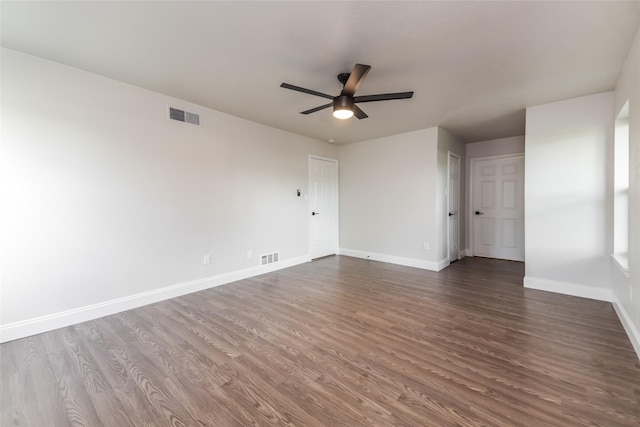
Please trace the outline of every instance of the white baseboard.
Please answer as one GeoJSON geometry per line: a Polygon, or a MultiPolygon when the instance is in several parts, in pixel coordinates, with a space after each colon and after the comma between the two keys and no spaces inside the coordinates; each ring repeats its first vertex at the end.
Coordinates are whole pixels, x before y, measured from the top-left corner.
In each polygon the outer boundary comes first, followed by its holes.
{"type": "Polygon", "coordinates": [[[459,251],[458,259],[461,259],[467,256],[467,251],[464,249],[463,249],[459,251]]]}
{"type": "Polygon", "coordinates": [[[612,301],[612,291],[608,289],[587,286],[573,283],[557,281],[527,276],[525,276],[523,282],[525,288],[540,290],[575,296],[586,298],[610,302],[612,301]]]}
{"type": "Polygon", "coordinates": [[[339,252],[340,255],[350,256],[358,258],[367,259],[384,262],[423,269],[433,271],[439,271],[446,267],[450,263],[448,259],[443,259],[439,261],[430,261],[384,254],[341,248],[340,247],[339,252]]]}
{"type": "Polygon", "coordinates": [[[473,257],[473,251],[470,249],[464,249],[465,253],[465,255],[469,257],[473,257]]]}
{"type": "Polygon", "coordinates": [[[640,333],[636,327],[628,313],[626,311],[624,307],[616,297],[614,296],[612,304],[625,330],[639,359],[640,359],[640,333]]]}
{"type": "Polygon", "coordinates": [[[98,318],[187,294],[233,282],[301,264],[311,260],[308,255],[283,260],[279,262],[263,266],[258,266],[182,283],[154,290],[52,314],[0,326],[0,342],[5,342],[49,331],[98,318]]]}

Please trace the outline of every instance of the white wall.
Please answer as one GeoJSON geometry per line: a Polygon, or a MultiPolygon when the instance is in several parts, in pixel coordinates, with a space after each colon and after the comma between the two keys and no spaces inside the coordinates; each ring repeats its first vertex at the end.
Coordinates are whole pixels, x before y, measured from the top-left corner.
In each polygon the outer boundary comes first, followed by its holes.
{"type": "Polygon", "coordinates": [[[610,206],[610,189],[608,185],[608,149],[613,141],[613,93],[609,92],[533,107],[527,108],[525,148],[525,286],[605,300],[611,299],[610,258],[610,238],[606,232],[611,219],[610,206]]]}
{"type": "Polygon", "coordinates": [[[282,265],[308,260],[308,228],[307,201],[295,195],[298,188],[306,195],[309,153],[337,158],[335,146],[240,119],[103,77],[10,50],[2,49],[2,220],[2,284],[1,321],[4,340],[15,338],[25,331],[34,333],[47,326],[58,326],[168,296],[210,286],[206,279],[258,266],[260,253],[281,251],[282,265]],[[168,120],[167,110],[170,105],[200,114],[201,127],[168,120]],[[203,266],[204,254],[212,255],[212,264],[203,266]],[[247,259],[247,250],[253,250],[254,259],[247,259]],[[175,285],[169,293],[157,292],[175,285]],[[137,296],[157,295],[146,299],[137,296]]]}
{"type": "Polygon", "coordinates": [[[340,177],[340,253],[359,256],[436,270],[440,250],[437,242],[436,221],[436,205],[438,128],[431,128],[418,131],[339,146],[340,177]],[[423,247],[424,242],[430,244],[427,251],[423,247]]]}
{"type": "MultiPolygon", "coordinates": [[[[629,101],[629,138],[630,157],[629,202],[629,278],[625,277],[616,264],[613,268],[613,284],[614,304],[639,356],[640,354],[640,292],[640,76],[640,30],[638,30],[630,52],[616,86],[614,114],[618,113],[626,101],[629,101]]],[[[608,230],[613,235],[612,224],[608,230]]]]}
{"type": "MultiPolygon", "coordinates": [[[[439,270],[448,265],[447,240],[447,199],[446,195],[448,159],[449,150],[459,155],[464,165],[464,144],[444,129],[430,128],[414,132],[339,146],[340,172],[340,252],[344,254],[433,270],[439,270]]],[[[464,174],[461,183],[461,192],[464,193],[464,174]]]]}
{"type": "MultiPolygon", "coordinates": [[[[472,177],[470,175],[471,159],[485,157],[524,153],[525,151],[525,135],[469,143],[465,145],[466,155],[465,169],[466,173],[464,200],[468,203],[470,199],[471,195],[469,191],[471,187],[471,181],[472,177]]],[[[468,254],[472,253],[470,238],[471,228],[471,223],[473,216],[471,210],[465,210],[465,234],[464,247],[468,254]]]]}
{"type": "Polygon", "coordinates": [[[466,148],[467,164],[469,164],[470,159],[474,158],[524,153],[525,147],[525,135],[516,136],[470,143],[466,144],[466,148]]]}

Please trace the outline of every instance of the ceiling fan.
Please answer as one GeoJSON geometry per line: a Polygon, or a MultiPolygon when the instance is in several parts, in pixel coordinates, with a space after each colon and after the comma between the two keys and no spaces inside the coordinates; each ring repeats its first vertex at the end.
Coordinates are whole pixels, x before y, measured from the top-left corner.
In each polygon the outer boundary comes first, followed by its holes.
{"type": "Polygon", "coordinates": [[[301,114],[307,115],[333,106],[333,116],[340,119],[348,119],[354,115],[359,119],[364,119],[369,116],[355,104],[358,103],[382,101],[400,99],[407,99],[413,97],[413,92],[405,92],[358,96],[354,96],[371,67],[370,65],[356,64],[350,73],[340,73],[337,77],[343,87],[339,96],[334,96],[308,89],[285,83],[279,85],[284,88],[309,94],[333,100],[330,103],[301,112],[301,114]]]}

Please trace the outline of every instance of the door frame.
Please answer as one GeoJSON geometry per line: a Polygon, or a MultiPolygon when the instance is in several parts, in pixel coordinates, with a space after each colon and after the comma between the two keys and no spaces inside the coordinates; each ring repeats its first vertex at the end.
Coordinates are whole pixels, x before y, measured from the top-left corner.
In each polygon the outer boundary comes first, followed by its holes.
{"type": "Polygon", "coordinates": [[[451,223],[449,214],[451,211],[450,203],[451,199],[450,195],[451,191],[450,185],[451,183],[451,174],[450,161],[451,157],[455,157],[458,161],[458,165],[457,196],[458,200],[457,205],[457,224],[458,231],[456,235],[458,240],[456,257],[455,261],[460,259],[460,202],[461,198],[460,196],[461,156],[451,151],[448,151],[447,162],[447,215],[446,219],[447,223],[447,259],[452,263],[451,256],[451,223]]]}
{"type": "Polygon", "coordinates": [[[339,219],[339,179],[340,175],[339,166],[339,162],[337,159],[325,157],[317,155],[309,154],[308,159],[308,171],[307,194],[307,222],[308,244],[308,255],[311,260],[312,236],[311,216],[310,213],[312,211],[311,200],[308,196],[311,186],[311,175],[312,169],[311,164],[312,160],[318,160],[330,162],[336,165],[337,176],[335,192],[336,198],[335,202],[336,210],[335,208],[336,220],[336,243],[335,254],[338,255],[340,246],[339,239],[340,222],[339,219]]]}
{"type": "Polygon", "coordinates": [[[474,251],[474,232],[473,209],[473,202],[474,190],[473,185],[475,168],[477,162],[491,160],[495,160],[525,157],[525,152],[519,152],[515,153],[470,158],[470,167],[468,172],[469,192],[466,220],[469,225],[468,231],[469,239],[469,248],[467,248],[467,256],[475,256],[474,251]]]}

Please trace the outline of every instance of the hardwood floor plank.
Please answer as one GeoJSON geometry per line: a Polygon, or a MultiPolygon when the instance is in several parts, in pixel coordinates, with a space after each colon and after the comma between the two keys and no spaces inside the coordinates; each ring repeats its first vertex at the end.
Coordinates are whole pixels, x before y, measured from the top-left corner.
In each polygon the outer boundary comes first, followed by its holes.
{"type": "Polygon", "coordinates": [[[261,426],[266,425],[319,426],[635,426],[640,425],[640,363],[610,303],[522,288],[523,263],[465,257],[439,273],[400,266],[340,256],[313,262],[0,345],[0,424],[10,426],[261,426]]]}

